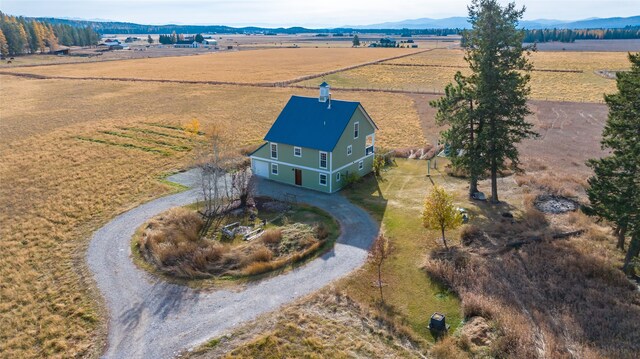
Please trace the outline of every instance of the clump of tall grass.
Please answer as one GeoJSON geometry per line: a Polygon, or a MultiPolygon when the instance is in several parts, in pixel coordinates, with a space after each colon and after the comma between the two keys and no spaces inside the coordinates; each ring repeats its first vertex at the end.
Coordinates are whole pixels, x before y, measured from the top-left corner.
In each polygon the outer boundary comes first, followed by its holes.
{"type": "Polygon", "coordinates": [[[136,245],[144,259],[155,266],[159,271],[181,278],[198,278],[227,275],[238,276],[247,276],[265,273],[306,259],[318,250],[329,235],[327,228],[321,224],[313,226],[299,223],[288,224],[282,227],[267,229],[257,240],[236,245],[200,238],[199,233],[203,226],[203,220],[195,211],[184,208],[174,208],[150,220],[136,241],[136,245]]]}
{"type": "MultiPolygon", "coordinates": [[[[583,225],[589,229],[582,237],[568,241],[545,241],[524,245],[517,250],[498,251],[488,255],[479,255],[467,248],[453,248],[449,251],[434,251],[426,258],[423,268],[432,279],[443,284],[460,296],[465,319],[479,315],[496,323],[498,336],[489,346],[488,351],[494,357],[567,357],[572,355],[566,348],[571,348],[582,357],[601,357],[634,358],[640,350],[640,332],[636,329],[640,319],[640,300],[636,289],[612,263],[610,259],[600,253],[597,244],[606,233],[596,231],[582,214],[571,214],[569,221],[583,225]]],[[[527,231],[546,225],[536,213],[526,211],[521,225],[516,224],[520,231],[527,231]]],[[[469,228],[462,235],[475,237],[477,229],[469,228]]],[[[440,356],[447,357],[443,348],[434,351],[440,356]]]]}

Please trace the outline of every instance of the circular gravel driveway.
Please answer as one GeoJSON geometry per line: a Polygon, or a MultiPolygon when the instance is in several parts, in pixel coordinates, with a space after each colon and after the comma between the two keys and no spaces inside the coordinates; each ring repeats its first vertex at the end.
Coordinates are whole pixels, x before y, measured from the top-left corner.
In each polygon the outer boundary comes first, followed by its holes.
{"type": "MultiPolygon", "coordinates": [[[[194,189],[157,199],[135,208],[116,217],[93,235],[87,252],[86,259],[105,301],[110,314],[107,347],[104,353],[105,358],[172,358],[182,351],[195,347],[243,322],[251,320],[266,312],[272,311],[285,304],[319,289],[359,267],[365,262],[370,245],[378,234],[379,226],[365,211],[351,203],[340,194],[329,195],[283,185],[271,181],[257,180],[256,190],[258,194],[281,199],[285,193],[295,194],[298,201],[320,208],[334,216],[341,226],[341,233],[333,249],[322,256],[300,267],[281,275],[248,284],[241,291],[217,290],[198,290],[166,282],[138,268],[132,263],[130,241],[137,228],[150,218],[173,207],[186,205],[198,201],[198,191],[194,189]]],[[[191,186],[195,183],[196,172],[190,171],[169,179],[191,186]]]]}

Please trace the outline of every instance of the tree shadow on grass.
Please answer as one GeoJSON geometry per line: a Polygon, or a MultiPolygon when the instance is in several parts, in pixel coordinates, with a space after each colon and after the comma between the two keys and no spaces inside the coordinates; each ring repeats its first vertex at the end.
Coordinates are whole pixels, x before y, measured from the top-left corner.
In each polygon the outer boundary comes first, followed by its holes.
{"type": "Polygon", "coordinates": [[[185,302],[191,306],[198,300],[198,292],[186,286],[172,284],[158,279],[156,282],[141,301],[132,306],[131,308],[124,310],[118,319],[124,325],[127,330],[134,330],[139,325],[146,313],[153,317],[165,320],[170,314],[177,313],[184,309],[185,302]]]}

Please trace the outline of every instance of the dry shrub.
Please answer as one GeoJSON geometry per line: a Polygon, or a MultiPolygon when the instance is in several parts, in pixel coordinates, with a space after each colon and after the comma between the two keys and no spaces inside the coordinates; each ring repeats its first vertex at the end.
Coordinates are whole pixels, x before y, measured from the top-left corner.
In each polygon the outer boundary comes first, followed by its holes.
{"type": "Polygon", "coordinates": [[[529,174],[520,174],[514,177],[519,187],[526,186],[540,190],[541,192],[553,195],[567,197],[576,197],[584,193],[587,186],[588,185],[584,176],[572,175],[567,175],[563,173],[549,172],[543,172],[545,173],[535,175],[529,174]]]}
{"type": "Polygon", "coordinates": [[[174,266],[183,260],[198,248],[197,242],[199,238],[198,234],[203,224],[202,220],[198,214],[183,208],[174,208],[153,219],[148,223],[139,240],[138,245],[145,258],[162,267],[169,267],[174,266]]]}
{"type": "Polygon", "coordinates": [[[297,223],[278,228],[266,230],[258,240],[235,246],[224,244],[214,240],[200,239],[198,234],[202,226],[202,221],[197,213],[183,208],[175,208],[160,215],[149,221],[137,242],[142,257],[161,271],[182,278],[195,278],[226,275],[252,275],[266,272],[285,265],[303,260],[317,251],[322,243],[315,235],[329,236],[325,226],[313,226],[297,223]]]}
{"type": "Polygon", "coordinates": [[[523,218],[523,223],[527,229],[531,230],[535,230],[540,229],[547,226],[548,222],[546,218],[544,213],[534,208],[529,208],[525,210],[523,218]]]}
{"type": "Polygon", "coordinates": [[[466,178],[468,175],[467,171],[461,168],[452,166],[451,164],[447,164],[444,169],[445,173],[448,175],[452,177],[459,178],[466,178]]]}
{"type": "Polygon", "coordinates": [[[272,228],[264,231],[260,238],[263,243],[267,245],[274,245],[279,243],[282,239],[282,230],[278,228],[272,228]]]}
{"type": "Polygon", "coordinates": [[[463,313],[465,318],[470,318],[478,316],[487,319],[492,319],[500,310],[500,306],[491,298],[486,296],[481,293],[469,293],[465,292],[460,296],[463,297],[462,304],[463,313]]]}
{"type": "Polygon", "coordinates": [[[316,225],[315,230],[316,234],[316,238],[320,240],[324,240],[329,237],[329,232],[325,224],[321,222],[316,225]]]}
{"type": "Polygon", "coordinates": [[[258,247],[254,249],[250,256],[250,260],[252,263],[255,262],[266,262],[270,261],[273,257],[273,252],[268,248],[264,246],[258,246],[258,247]]]}
{"type": "Polygon", "coordinates": [[[462,226],[460,235],[461,243],[466,246],[470,245],[475,242],[480,242],[484,240],[485,236],[484,232],[477,226],[470,224],[462,226]]]}
{"type": "Polygon", "coordinates": [[[437,342],[431,349],[430,353],[433,358],[438,359],[463,359],[470,358],[470,355],[461,350],[459,341],[455,337],[451,336],[447,336],[437,342]]]}
{"type": "Polygon", "coordinates": [[[279,262],[254,262],[245,267],[242,271],[242,274],[246,276],[251,276],[265,273],[273,270],[283,265],[279,262]]]}

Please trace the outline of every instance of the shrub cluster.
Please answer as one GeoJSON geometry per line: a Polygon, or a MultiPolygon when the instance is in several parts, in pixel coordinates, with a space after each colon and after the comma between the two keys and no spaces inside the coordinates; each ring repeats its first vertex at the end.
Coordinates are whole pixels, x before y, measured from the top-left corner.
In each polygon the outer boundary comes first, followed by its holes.
{"type": "MultiPolygon", "coordinates": [[[[640,332],[636,329],[640,319],[640,306],[635,288],[611,262],[609,258],[600,256],[584,243],[592,243],[589,230],[585,237],[566,241],[547,241],[523,246],[518,250],[495,253],[491,255],[478,255],[465,248],[453,248],[449,251],[432,252],[425,262],[424,268],[431,278],[449,287],[460,296],[465,318],[480,316],[496,323],[497,337],[490,345],[489,352],[491,357],[511,357],[518,358],[539,357],[542,350],[547,357],[567,357],[573,354],[582,357],[601,357],[634,358],[640,350],[640,332]],[[573,348],[570,354],[566,348],[573,348]]],[[[526,214],[518,230],[533,230],[545,225],[540,217],[534,212],[526,214]]],[[[482,234],[477,227],[469,226],[461,232],[464,240],[475,242],[480,236],[489,236],[495,240],[498,236],[494,232],[482,234]]],[[[583,222],[580,214],[572,214],[572,222],[583,222]]]]}
{"type": "Polygon", "coordinates": [[[328,231],[322,224],[314,226],[298,223],[288,224],[280,228],[267,229],[258,239],[235,246],[212,240],[200,238],[199,233],[203,225],[201,217],[196,212],[183,208],[174,208],[150,220],[137,240],[136,244],[143,258],[162,272],[181,278],[201,278],[226,275],[241,276],[260,274],[305,259],[317,250],[328,236],[328,231]]]}

